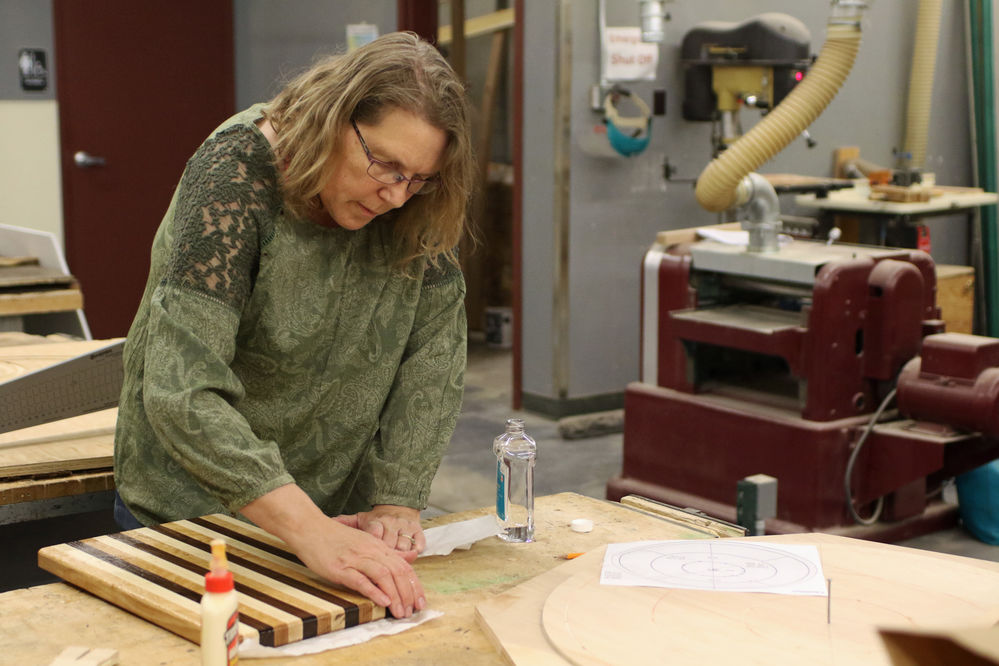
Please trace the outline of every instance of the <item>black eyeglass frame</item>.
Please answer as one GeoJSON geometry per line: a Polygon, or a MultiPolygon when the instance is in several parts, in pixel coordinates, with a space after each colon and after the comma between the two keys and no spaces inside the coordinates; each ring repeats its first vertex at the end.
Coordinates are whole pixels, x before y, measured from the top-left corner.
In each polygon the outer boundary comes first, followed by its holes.
{"type": "Polygon", "coordinates": [[[374,158],[366,144],[356,122],[352,119],[351,124],[369,161],[369,165],[366,171],[367,175],[377,182],[387,185],[395,185],[402,182],[407,182],[406,191],[411,194],[429,194],[435,191],[439,184],[439,177],[435,176],[428,178],[407,178],[393,165],[374,158]],[[371,173],[371,169],[376,165],[387,170],[391,180],[385,181],[371,173]]]}

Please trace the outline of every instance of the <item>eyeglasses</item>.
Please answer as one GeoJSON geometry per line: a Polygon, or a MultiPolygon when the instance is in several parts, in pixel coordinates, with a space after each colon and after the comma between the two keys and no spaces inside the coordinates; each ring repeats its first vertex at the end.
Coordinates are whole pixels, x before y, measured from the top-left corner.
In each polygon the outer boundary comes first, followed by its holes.
{"type": "Polygon", "coordinates": [[[439,187],[439,177],[423,178],[407,178],[392,165],[374,158],[367,146],[354,120],[350,120],[353,128],[369,161],[369,166],[366,174],[376,181],[388,185],[395,185],[402,182],[406,182],[406,191],[410,194],[430,194],[439,187]]]}

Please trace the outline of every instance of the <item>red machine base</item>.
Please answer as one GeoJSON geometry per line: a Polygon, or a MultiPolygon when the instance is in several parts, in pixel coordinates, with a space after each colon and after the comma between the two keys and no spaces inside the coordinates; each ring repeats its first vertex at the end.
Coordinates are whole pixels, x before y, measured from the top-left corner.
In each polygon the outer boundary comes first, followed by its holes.
{"type": "Polygon", "coordinates": [[[852,482],[854,502],[862,516],[870,510],[862,505],[885,496],[882,520],[871,526],[856,525],[847,511],[844,487],[845,472],[852,448],[869,419],[865,416],[825,422],[805,421],[789,410],[751,405],[733,397],[710,394],[691,394],[642,383],[630,384],[625,397],[624,458],[622,473],[609,482],[606,496],[613,501],[632,493],[684,508],[692,508],[733,523],[736,518],[736,483],[753,474],[767,474],[778,479],[777,518],[766,521],[768,533],[823,531],[882,541],[895,541],[956,525],[956,511],[947,504],[927,502],[928,491],[948,476],[966,471],[995,457],[994,445],[984,445],[978,437],[912,437],[909,431],[899,436],[879,428],[867,441],[856,462],[852,482]]]}

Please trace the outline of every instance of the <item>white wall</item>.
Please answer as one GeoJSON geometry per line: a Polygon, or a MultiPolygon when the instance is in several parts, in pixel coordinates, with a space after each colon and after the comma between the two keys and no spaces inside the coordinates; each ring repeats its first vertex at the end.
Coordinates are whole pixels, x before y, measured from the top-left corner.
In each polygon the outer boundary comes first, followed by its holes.
{"type": "Polygon", "coordinates": [[[62,239],[62,199],[58,131],[58,109],[55,100],[0,100],[0,135],[0,223],[54,233],[56,238],[62,239]]]}

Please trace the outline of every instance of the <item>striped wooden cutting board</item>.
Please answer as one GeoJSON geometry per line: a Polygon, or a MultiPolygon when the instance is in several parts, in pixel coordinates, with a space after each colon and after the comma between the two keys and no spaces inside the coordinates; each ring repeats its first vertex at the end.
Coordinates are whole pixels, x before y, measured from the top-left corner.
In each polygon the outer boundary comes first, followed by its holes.
{"type": "Polygon", "coordinates": [[[46,547],[39,551],[38,566],[122,608],[198,644],[200,637],[200,600],[204,590],[204,577],[210,561],[210,541],[217,538],[226,540],[228,560],[239,598],[240,632],[244,639],[257,638],[262,646],[278,646],[382,618],[386,611],[365,597],[328,584],[307,569],[277,538],[254,526],[227,516],[216,514],[46,547]]]}

